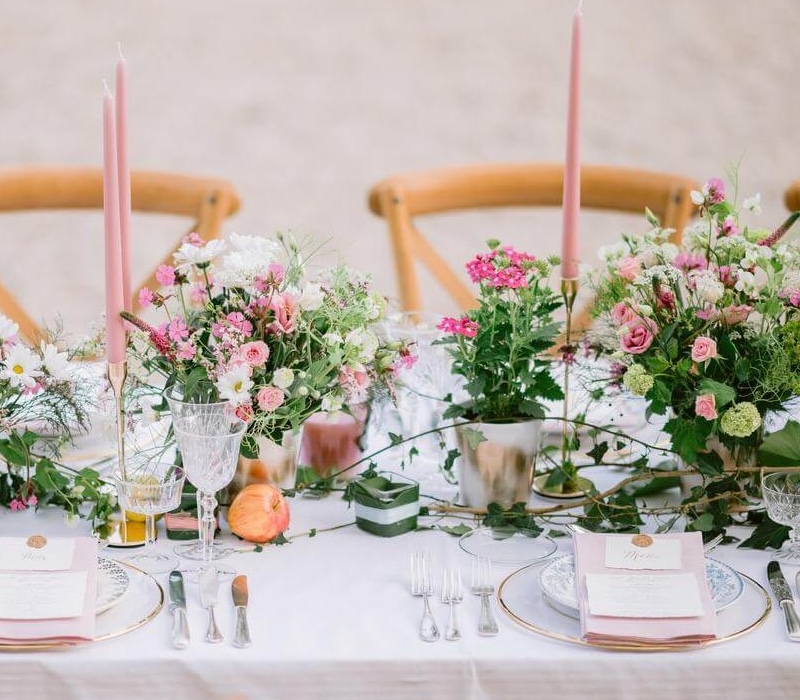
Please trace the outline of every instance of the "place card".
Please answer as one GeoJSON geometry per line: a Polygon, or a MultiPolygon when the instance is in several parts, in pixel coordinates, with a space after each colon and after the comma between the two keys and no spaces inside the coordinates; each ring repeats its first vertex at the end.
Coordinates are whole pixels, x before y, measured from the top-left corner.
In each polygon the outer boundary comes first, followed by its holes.
{"type": "Polygon", "coordinates": [[[6,537],[0,538],[0,570],[7,571],[62,571],[69,570],[72,566],[75,544],[74,538],[46,538],[40,535],[33,535],[29,537],[6,537]]]}
{"type": "Polygon", "coordinates": [[[604,559],[605,567],[613,569],[650,570],[678,570],[682,568],[681,539],[652,537],[648,535],[607,535],[605,541],[605,555],[604,559]]]}
{"type": "Polygon", "coordinates": [[[88,571],[36,573],[0,573],[0,619],[11,620],[37,620],[80,617],[83,613],[86,594],[88,571]]]}
{"type": "Polygon", "coordinates": [[[681,618],[702,616],[704,611],[696,576],[692,573],[666,574],[608,574],[586,573],[586,583],[589,612],[593,615],[612,617],[639,618],[681,618]]]}

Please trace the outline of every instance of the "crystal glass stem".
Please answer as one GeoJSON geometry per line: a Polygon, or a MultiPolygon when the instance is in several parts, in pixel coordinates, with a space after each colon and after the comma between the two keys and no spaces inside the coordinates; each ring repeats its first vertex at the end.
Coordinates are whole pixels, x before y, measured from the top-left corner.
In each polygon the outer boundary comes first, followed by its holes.
{"type": "Polygon", "coordinates": [[[145,514],[145,552],[151,552],[156,540],[155,519],[155,514],[149,512],[145,514]]]}
{"type": "Polygon", "coordinates": [[[217,505],[217,501],[213,492],[198,492],[198,504],[200,513],[199,526],[199,534],[203,549],[202,564],[202,569],[204,570],[212,565],[212,552],[215,530],[215,522],[214,513],[217,505]]]}

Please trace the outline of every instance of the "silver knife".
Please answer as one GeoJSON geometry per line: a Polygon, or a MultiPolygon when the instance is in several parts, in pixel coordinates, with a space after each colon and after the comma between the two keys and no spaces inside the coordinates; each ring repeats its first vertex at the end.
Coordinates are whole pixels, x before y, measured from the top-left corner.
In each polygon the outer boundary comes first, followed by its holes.
{"type": "Polygon", "coordinates": [[[190,640],[190,635],[186,611],[186,600],[182,572],[175,570],[169,574],[169,595],[170,603],[169,608],[173,615],[172,634],[172,640],[173,646],[177,649],[184,649],[188,647],[190,640]]]}
{"type": "Polygon", "coordinates": [[[246,608],[248,601],[248,588],[247,577],[243,575],[236,576],[232,583],[232,596],[236,612],[236,622],[233,645],[241,648],[250,646],[251,642],[248,624],[246,614],[246,608]]]}
{"type": "Polygon", "coordinates": [[[205,641],[211,643],[218,643],[223,641],[223,637],[217,625],[215,617],[215,607],[218,601],[219,578],[218,573],[214,567],[209,567],[201,573],[199,585],[200,585],[200,598],[202,607],[208,611],[209,618],[205,641]]]}
{"type": "Polygon", "coordinates": [[[789,586],[781,570],[779,563],[773,560],[769,562],[767,569],[769,583],[775,595],[784,614],[785,623],[789,638],[793,641],[800,641],[800,618],[796,612],[794,600],[789,586]]]}

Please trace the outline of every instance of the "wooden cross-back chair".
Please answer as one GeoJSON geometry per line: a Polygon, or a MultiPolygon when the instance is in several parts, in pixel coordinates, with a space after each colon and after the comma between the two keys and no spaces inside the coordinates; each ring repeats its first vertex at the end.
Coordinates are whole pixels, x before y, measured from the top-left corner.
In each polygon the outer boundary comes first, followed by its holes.
{"type": "Polygon", "coordinates": [[[798,179],[791,183],[791,184],[785,193],[785,203],[787,208],[791,211],[800,211],[800,179],[798,179]]]}
{"type": "MultiPolygon", "coordinates": [[[[173,215],[189,218],[194,222],[178,236],[175,244],[140,285],[133,286],[134,306],[137,306],[137,291],[143,286],[156,286],[155,271],[159,264],[169,264],[185,233],[196,232],[206,239],[218,238],[223,221],[239,209],[240,199],[232,183],[222,179],[164,172],[131,171],[131,206],[133,211],[173,215]]],[[[0,212],[47,210],[87,210],[103,208],[103,169],[88,167],[20,167],[0,169],[0,212]]],[[[0,310],[19,324],[21,336],[34,341],[41,333],[41,329],[10,291],[0,284],[0,310]]],[[[133,227],[133,246],[135,247],[135,221],[133,227]]],[[[102,231],[98,231],[98,241],[102,236],[102,231]]]]}
{"type": "MultiPolygon", "coordinates": [[[[369,192],[369,207],[376,214],[386,219],[389,226],[398,280],[402,310],[417,311],[423,308],[416,266],[418,261],[425,265],[461,308],[465,310],[475,307],[474,294],[416,226],[416,217],[454,211],[484,208],[562,206],[563,166],[555,164],[487,164],[435,170],[394,176],[378,182],[369,192]]],[[[644,214],[647,207],[658,217],[665,228],[675,229],[674,240],[679,241],[682,230],[695,211],[690,196],[691,189],[701,189],[693,179],[684,176],[629,168],[584,164],[581,173],[581,204],[583,208],[644,214]]],[[[582,328],[588,321],[588,312],[584,311],[576,321],[576,328],[582,328]]]]}

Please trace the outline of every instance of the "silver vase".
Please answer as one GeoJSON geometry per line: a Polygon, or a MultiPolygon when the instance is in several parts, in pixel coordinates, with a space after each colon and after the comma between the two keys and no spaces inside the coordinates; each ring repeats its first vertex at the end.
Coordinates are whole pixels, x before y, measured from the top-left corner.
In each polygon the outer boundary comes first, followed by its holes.
{"type": "Polygon", "coordinates": [[[535,459],[540,446],[542,420],[532,419],[512,422],[478,423],[456,427],[459,448],[458,469],[461,502],[468,507],[485,508],[490,502],[495,502],[506,508],[517,502],[528,502],[534,474],[535,459]],[[481,432],[485,439],[473,449],[468,442],[466,429],[481,432]]]}

